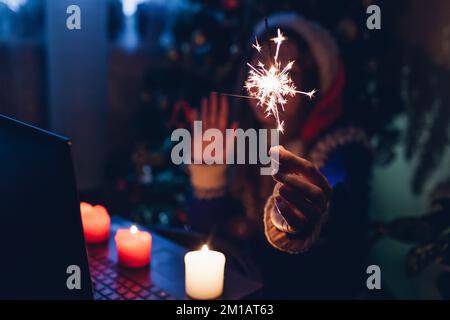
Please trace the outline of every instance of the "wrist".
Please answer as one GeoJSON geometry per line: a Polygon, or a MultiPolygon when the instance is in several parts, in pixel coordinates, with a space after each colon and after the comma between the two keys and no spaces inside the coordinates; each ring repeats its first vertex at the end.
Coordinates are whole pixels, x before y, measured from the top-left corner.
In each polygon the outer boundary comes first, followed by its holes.
{"type": "Polygon", "coordinates": [[[264,229],[266,238],[271,245],[277,249],[292,254],[299,254],[308,251],[317,241],[320,235],[322,224],[325,219],[321,219],[321,221],[314,226],[312,232],[304,235],[285,232],[280,230],[277,222],[273,220],[275,207],[275,202],[274,197],[270,197],[267,202],[264,211],[264,229]]]}
{"type": "Polygon", "coordinates": [[[189,167],[191,184],[195,189],[200,190],[217,190],[225,188],[226,184],[226,165],[222,165],[218,164],[214,165],[208,165],[203,164],[199,165],[190,165],[189,167]]]}

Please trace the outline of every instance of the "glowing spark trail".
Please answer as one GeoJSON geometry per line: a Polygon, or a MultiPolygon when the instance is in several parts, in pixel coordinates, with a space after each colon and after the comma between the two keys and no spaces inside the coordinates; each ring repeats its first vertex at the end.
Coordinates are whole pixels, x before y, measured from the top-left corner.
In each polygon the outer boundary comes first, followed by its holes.
{"type": "MultiPolygon", "coordinates": [[[[305,92],[297,90],[288,72],[293,68],[294,61],[290,61],[282,68],[281,64],[278,60],[279,49],[282,43],[286,39],[278,28],[277,37],[270,39],[277,45],[273,64],[267,67],[259,60],[257,66],[254,66],[249,63],[246,64],[250,67],[249,74],[244,87],[246,88],[250,98],[258,99],[258,106],[265,107],[266,116],[273,116],[277,124],[277,130],[283,132],[284,130],[284,121],[280,121],[279,105],[284,112],[284,107],[287,102],[286,98],[295,96],[298,93],[306,95],[311,99],[316,91],[305,92]]],[[[257,40],[252,46],[260,53],[262,49],[257,40]]]]}
{"type": "Polygon", "coordinates": [[[278,34],[277,37],[270,39],[273,41],[277,44],[276,53],[274,59],[276,62],[278,59],[279,49],[283,41],[287,39],[282,35],[282,34],[279,28],[277,31],[278,34]]]}
{"type": "Polygon", "coordinates": [[[262,47],[260,46],[256,37],[255,38],[255,44],[251,45],[259,52],[261,52],[262,47]]]}

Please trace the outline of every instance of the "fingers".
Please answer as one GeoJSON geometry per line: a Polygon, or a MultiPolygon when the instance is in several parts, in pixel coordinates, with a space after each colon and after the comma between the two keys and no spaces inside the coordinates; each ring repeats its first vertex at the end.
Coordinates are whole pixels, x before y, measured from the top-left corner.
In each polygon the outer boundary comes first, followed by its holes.
{"type": "Polygon", "coordinates": [[[205,97],[201,99],[201,119],[204,130],[211,128],[216,128],[222,131],[226,129],[228,121],[229,109],[229,105],[227,97],[222,94],[219,99],[218,93],[212,92],[209,99],[205,97]]]}
{"type": "Polygon", "coordinates": [[[229,106],[227,97],[225,95],[221,95],[220,98],[220,106],[219,125],[219,129],[223,132],[226,128],[228,121],[229,106]]]}
{"type": "Polygon", "coordinates": [[[318,208],[310,201],[305,197],[296,193],[293,189],[286,185],[282,185],[279,189],[279,193],[282,198],[289,202],[294,206],[309,220],[313,222],[317,221],[321,217],[321,212],[319,208],[318,208]]]}
{"type": "MultiPolygon", "coordinates": [[[[236,138],[236,134],[232,134],[234,135],[226,135],[226,138],[227,146],[232,146],[232,143],[235,138],[236,138]]],[[[235,133],[235,131],[238,127],[238,124],[235,120],[230,126],[230,130],[235,133]]]]}
{"type": "Polygon", "coordinates": [[[201,119],[203,128],[205,129],[209,127],[208,108],[208,99],[204,97],[201,100],[201,119]]]}
{"type": "Polygon", "coordinates": [[[274,175],[274,179],[277,181],[287,185],[292,189],[294,189],[297,197],[302,196],[309,200],[309,201],[317,206],[321,211],[326,211],[328,203],[328,198],[325,193],[324,190],[308,181],[304,178],[296,174],[280,172],[280,170],[274,175]]]}
{"type": "Polygon", "coordinates": [[[234,134],[231,135],[227,134],[226,135],[226,159],[230,159],[228,160],[233,163],[235,154],[234,151],[235,145],[234,141],[236,138],[235,130],[238,128],[238,123],[235,121],[231,123],[230,128],[234,134]]]}
{"type": "Polygon", "coordinates": [[[329,184],[327,179],[323,176],[319,169],[309,161],[303,158],[297,156],[287,150],[281,146],[276,146],[271,149],[271,153],[274,151],[279,153],[279,172],[286,173],[294,172],[298,172],[309,180],[313,184],[317,185],[319,187],[324,191],[327,196],[331,196],[332,189],[329,184]],[[275,151],[273,148],[277,148],[275,151]]]}
{"type": "Polygon", "coordinates": [[[209,122],[209,126],[212,128],[217,128],[218,124],[217,118],[218,112],[218,97],[217,93],[213,92],[210,95],[210,107],[209,122]]]}
{"type": "Polygon", "coordinates": [[[308,227],[308,222],[306,217],[298,210],[287,201],[280,196],[276,196],[274,200],[275,200],[275,209],[280,216],[287,222],[287,225],[279,222],[277,224],[279,228],[286,232],[291,232],[296,231],[294,232],[305,231],[308,227]]]}
{"type": "Polygon", "coordinates": [[[191,129],[193,132],[194,128],[194,121],[197,121],[198,119],[198,110],[194,109],[192,109],[189,116],[189,121],[191,125],[191,129]]]}
{"type": "Polygon", "coordinates": [[[274,152],[278,153],[279,170],[273,175],[274,179],[278,182],[274,189],[275,198],[281,203],[280,213],[285,219],[289,226],[282,226],[283,230],[287,228],[298,229],[299,227],[303,229],[312,227],[320,221],[321,216],[325,213],[328,208],[332,190],[327,180],[311,162],[295,155],[280,146],[271,149],[271,153],[274,152]]]}

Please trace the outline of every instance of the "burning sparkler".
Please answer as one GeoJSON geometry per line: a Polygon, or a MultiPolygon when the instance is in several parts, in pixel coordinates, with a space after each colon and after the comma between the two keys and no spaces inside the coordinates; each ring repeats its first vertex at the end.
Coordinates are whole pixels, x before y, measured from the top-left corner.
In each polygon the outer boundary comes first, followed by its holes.
{"type": "MultiPolygon", "coordinates": [[[[276,45],[276,51],[273,64],[267,68],[262,62],[258,61],[257,67],[247,63],[250,68],[249,75],[244,87],[247,89],[249,96],[258,100],[258,105],[265,108],[266,116],[274,116],[277,124],[277,130],[283,133],[284,129],[284,121],[280,121],[279,105],[284,112],[284,107],[287,102],[286,98],[295,96],[298,93],[305,95],[312,98],[316,90],[306,92],[297,90],[288,72],[293,68],[294,61],[290,61],[282,68],[281,64],[278,60],[278,56],[281,45],[286,39],[278,28],[277,33],[277,37],[271,39],[276,45]]],[[[261,54],[262,48],[259,44],[256,37],[255,42],[252,46],[261,54]]]]}

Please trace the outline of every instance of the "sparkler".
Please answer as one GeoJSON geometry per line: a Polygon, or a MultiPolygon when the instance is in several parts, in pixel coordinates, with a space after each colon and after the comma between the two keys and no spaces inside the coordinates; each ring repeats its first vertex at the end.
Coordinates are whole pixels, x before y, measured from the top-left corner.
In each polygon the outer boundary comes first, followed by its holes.
{"type": "MultiPolygon", "coordinates": [[[[243,88],[246,88],[250,98],[258,99],[258,106],[265,107],[266,116],[273,116],[277,124],[277,130],[284,133],[284,121],[280,121],[279,106],[284,112],[284,107],[287,102],[287,98],[295,96],[297,93],[305,95],[312,98],[316,90],[306,92],[297,90],[289,74],[295,62],[290,60],[283,68],[278,60],[279,50],[282,43],[286,39],[278,28],[277,36],[271,39],[276,45],[276,52],[274,56],[273,64],[267,67],[259,60],[256,66],[246,63],[250,68],[248,77],[243,88]]],[[[255,44],[251,45],[260,53],[262,53],[262,48],[258,42],[257,38],[255,38],[255,44]]]]}

